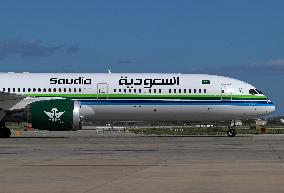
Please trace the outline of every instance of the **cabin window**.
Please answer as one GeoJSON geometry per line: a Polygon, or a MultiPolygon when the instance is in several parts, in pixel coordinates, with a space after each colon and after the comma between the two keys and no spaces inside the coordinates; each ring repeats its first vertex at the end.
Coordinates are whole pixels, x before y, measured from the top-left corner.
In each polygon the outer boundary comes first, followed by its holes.
{"type": "Polygon", "coordinates": [[[151,93],[151,89],[149,89],[149,93],[151,93]]]}
{"type": "Polygon", "coordinates": [[[18,92],[20,92],[20,88],[18,88],[18,92]]]}
{"type": "Polygon", "coordinates": [[[36,92],[36,88],[33,88],[33,92],[36,92]]]}
{"type": "Polygon", "coordinates": [[[21,89],[24,91],[22,92],[25,92],[25,88],[21,89]]]}
{"type": "Polygon", "coordinates": [[[194,89],[194,93],[198,92],[196,91],[198,90],[194,89]]]}
{"type": "Polygon", "coordinates": [[[116,92],[116,89],[114,89],[114,92],[116,92]]]}
{"type": "Polygon", "coordinates": [[[126,91],[128,90],[124,89],[124,93],[128,92],[126,91]]]}
{"type": "Polygon", "coordinates": [[[121,93],[121,89],[119,89],[119,93],[121,93]]]}
{"type": "Polygon", "coordinates": [[[174,93],[176,93],[176,89],[174,89],[174,93]]]}
{"type": "Polygon", "coordinates": [[[63,91],[66,92],[66,88],[63,88],[63,91]]]}
{"type": "Polygon", "coordinates": [[[186,91],[188,90],[184,89],[184,93],[186,93],[186,91]]]}
{"type": "Polygon", "coordinates": [[[159,89],[159,93],[161,93],[161,89],[159,89]]]}
{"type": "Polygon", "coordinates": [[[5,92],[5,88],[1,89],[4,91],[2,92],[5,92]]]}
{"type": "Polygon", "coordinates": [[[202,93],[202,89],[199,89],[199,93],[202,93]]]}
{"type": "Polygon", "coordinates": [[[75,88],[72,90],[75,92],[77,92],[77,89],[75,88]]]}
{"type": "Polygon", "coordinates": [[[171,89],[169,89],[169,93],[171,93],[171,89]]]}
{"type": "Polygon", "coordinates": [[[10,88],[8,88],[8,92],[10,92],[10,88]]]}
{"type": "Polygon", "coordinates": [[[131,93],[131,89],[129,89],[129,93],[131,93]]]}
{"type": "Polygon", "coordinates": [[[204,93],[207,93],[207,91],[208,90],[204,89],[204,93]]]}
{"type": "Polygon", "coordinates": [[[154,89],[154,93],[156,93],[156,89],[154,89]]]}
{"type": "Polygon", "coordinates": [[[183,90],[179,89],[179,93],[183,92],[181,91],[183,90]]]}
{"type": "Polygon", "coordinates": [[[47,91],[46,88],[43,88],[43,92],[46,92],[47,91]]]}
{"type": "Polygon", "coordinates": [[[82,90],[83,89],[79,88],[79,92],[82,92],[82,90]]]}
{"type": "Polygon", "coordinates": [[[59,87],[58,92],[61,92],[61,88],[60,89],[59,87]]]}
{"type": "Polygon", "coordinates": [[[191,93],[191,89],[189,89],[189,93],[191,93]]]}
{"type": "Polygon", "coordinates": [[[31,88],[28,88],[28,92],[31,92],[31,88]]]}
{"type": "Polygon", "coordinates": [[[15,88],[13,88],[13,92],[15,92],[15,88]]]}
{"type": "Polygon", "coordinates": [[[51,88],[48,88],[48,92],[51,92],[51,88]]]}
{"type": "Polygon", "coordinates": [[[69,88],[69,92],[72,92],[72,90],[73,89],[69,88]]]}
{"type": "Polygon", "coordinates": [[[134,89],[134,93],[136,93],[136,89],[134,89]]]}
{"type": "Polygon", "coordinates": [[[139,89],[139,93],[143,92],[141,91],[143,90],[139,89]]]}
{"type": "Polygon", "coordinates": [[[41,92],[41,88],[38,88],[38,92],[41,92]]]}
{"type": "Polygon", "coordinates": [[[56,88],[55,89],[54,87],[53,92],[56,92],[56,88]]]}

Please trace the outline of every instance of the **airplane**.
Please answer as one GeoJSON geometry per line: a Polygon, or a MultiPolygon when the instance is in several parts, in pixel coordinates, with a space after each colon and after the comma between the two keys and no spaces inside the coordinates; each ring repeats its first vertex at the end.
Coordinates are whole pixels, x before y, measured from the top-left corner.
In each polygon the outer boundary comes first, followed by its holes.
{"type": "Polygon", "coordinates": [[[243,81],[223,76],[202,74],[148,73],[112,73],[0,73],[0,137],[9,138],[12,131],[6,127],[6,122],[19,122],[24,121],[30,123],[34,129],[56,131],[81,130],[83,121],[102,121],[106,120],[113,121],[190,121],[195,122],[224,121],[228,122],[228,136],[232,137],[236,135],[234,120],[238,120],[261,117],[275,111],[275,106],[271,100],[255,87],[243,81]]]}

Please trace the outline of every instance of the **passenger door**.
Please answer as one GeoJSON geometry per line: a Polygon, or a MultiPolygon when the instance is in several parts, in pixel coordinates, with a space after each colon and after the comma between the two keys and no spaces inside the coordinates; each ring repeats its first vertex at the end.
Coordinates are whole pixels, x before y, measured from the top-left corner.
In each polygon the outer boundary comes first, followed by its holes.
{"type": "Polygon", "coordinates": [[[97,83],[97,99],[108,99],[108,84],[106,83],[97,83]]]}
{"type": "Polygon", "coordinates": [[[232,100],[232,89],[231,84],[221,84],[221,100],[232,100]]]}

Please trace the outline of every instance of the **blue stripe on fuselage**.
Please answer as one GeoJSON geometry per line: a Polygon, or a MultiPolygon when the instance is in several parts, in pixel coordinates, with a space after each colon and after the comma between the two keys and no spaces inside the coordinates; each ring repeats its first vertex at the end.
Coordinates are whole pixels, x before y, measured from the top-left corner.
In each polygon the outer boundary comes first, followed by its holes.
{"type": "Polygon", "coordinates": [[[205,101],[203,100],[195,101],[175,100],[80,100],[81,105],[223,105],[244,106],[274,106],[273,102],[268,101],[268,103],[265,99],[265,101],[235,101],[227,100],[229,101],[224,100],[220,101],[205,101]]]}

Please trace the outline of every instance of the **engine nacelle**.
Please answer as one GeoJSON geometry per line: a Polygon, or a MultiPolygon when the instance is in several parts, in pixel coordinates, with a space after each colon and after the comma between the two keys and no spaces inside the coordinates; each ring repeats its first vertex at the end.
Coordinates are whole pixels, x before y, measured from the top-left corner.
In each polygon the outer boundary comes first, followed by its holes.
{"type": "Polygon", "coordinates": [[[33,128],[40,130],[62,131],[75,130],[80,130],[82,127],[82,119],[80,116],[80,102],[67,99],[55,99],[53,100],[49,100],[39,101],[32,103],[26,107],[25,114],[27,121],[32,124],[33,128]]]}

